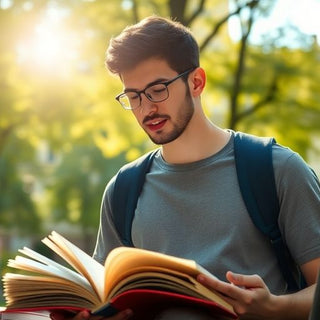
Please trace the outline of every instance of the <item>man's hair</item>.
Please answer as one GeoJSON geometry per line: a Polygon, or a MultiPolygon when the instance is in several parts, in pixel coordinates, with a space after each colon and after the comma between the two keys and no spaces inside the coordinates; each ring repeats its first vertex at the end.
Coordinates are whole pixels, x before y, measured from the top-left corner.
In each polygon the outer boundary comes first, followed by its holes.
{"type": "Polygon", "coordinates": [[[180,73],[188,69],[194,68],[199,66],[199,48],[197,43],[189,29],[182,25],[181,23],[157,16],[151,16],[142,20],[137,24],[126,27],[119,36],[111,39],[106,55],[106,65],[110,72],[120,75],[124,71],[131,70],[140,63],[150,58],[159,58],[165,60],[172,69],[180,73]]]}

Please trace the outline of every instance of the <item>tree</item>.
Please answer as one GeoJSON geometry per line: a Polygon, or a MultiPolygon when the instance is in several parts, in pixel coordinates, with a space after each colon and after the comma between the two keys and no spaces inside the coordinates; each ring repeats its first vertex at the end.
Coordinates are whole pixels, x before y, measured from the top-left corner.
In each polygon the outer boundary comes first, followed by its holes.
{"type": "Polygon", "coordinates": [[[0,84],[3,89],[0,106],[0,169],[2,197],[0,203],[0,217],[2,225],[12,229],[15,221],[34,221],[34,225],[40,225],[39,220],[49,219],[79,224],[84,235],[91,238],[97,223],[100,200],[105,183],[121,164],[154,147],[136,123],[130,113],[122,110],[113,97],[122,90],[120,81],[107,73],[103,65],[103,54],[107,46],[108,39],[117,34],[126,26],[154,13],[179,20],[192,30],[200,45],[201,63],[207,71],[207,88],[203,97],[209,116],[224,126],[260,134],[276,136],[279,142],[292,146],[304,156],[311,145],[311,135],[319,133],[319,51],[319,47],[307,37],[294,30],[294,35],[301,36],[298,40],[300,47],[290,48],[284,43],[288,29],[283,29],[267,36],[262,44],[253,44],[250,37],[255,27],[255,22],[269,13],[276,1],[252,0],[233,0],[230,8],[228,0],[169,0],[125,0],[67,1],[35,0],[26,2],[16,0],[6,9],[0,9],[0,25],[5,32],[1,34],[0,49],[0,84]],[[45,61],[24,54],[31,48],[36,49],[37,28],[49,20],[48,14],[53,11],[59,19],[47,33],[47,38],[41,38],[40,49],[48,49],[58,35],[63,39],[57,53],[46,51],[47,56],[45,61]],[[49,151],[55,155],[56,162],[48,164],[39,161],[34,156],[44,140],[48,146],[49,151]],[[33,196],[31,179],[40,181],[44,189],[41,208],[33,196]],[[227,29],[230,18],[237,19],[240,29],[239,40],[231,39],[227,29]]]}

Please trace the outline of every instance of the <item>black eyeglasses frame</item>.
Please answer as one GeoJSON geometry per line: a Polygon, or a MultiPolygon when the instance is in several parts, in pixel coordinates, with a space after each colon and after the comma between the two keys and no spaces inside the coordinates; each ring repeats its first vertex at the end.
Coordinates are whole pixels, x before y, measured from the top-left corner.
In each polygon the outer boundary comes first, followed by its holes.
{"type": "Polygon", "coordinates": [[[138,91],[139,90],[128,90],[121,93],[116,96],[115,98],[125,110],[133,110],[138,108],[142,105],[141,104],[142,99],[141,94],[144,94],[147,99],[152,102],[161,102],[167,100],[169,97],[169,93],[168,86],[175,81],[193,71],[195,68],[193,67],[179,74],[173,78],[167,81],[149,84],[147,87],[142,90],[138,91]],[[144,91],[148,90],[151,87],[159,84],[164,85],[166,88],[167,94],[166,98],[158,100],[155,100],[144,91]],[[139,103],[138,105],[134,107],[128,106],[124,104],[121,102],[121,98],[127,94],[127,93],[132,92],[137,94],[139,98],[139,103]]]}

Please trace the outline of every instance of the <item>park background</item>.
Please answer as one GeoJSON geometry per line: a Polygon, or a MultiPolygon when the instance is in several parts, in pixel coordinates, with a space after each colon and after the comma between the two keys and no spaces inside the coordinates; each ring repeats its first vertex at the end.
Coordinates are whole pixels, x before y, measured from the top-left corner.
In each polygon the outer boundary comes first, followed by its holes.
{"type": "Polygon", "coordinates": [[[201,64],[207,71],[207,86],[202,98],[207,113],[212,121],[223,127],[265,136],[274,136],[278,142],[296,150],[319,174],[320,132],[320,59],[318,14],[320,7],[319,0],[268,0],[170,0],[60,0],[0,0],[0,145],[0,262],[1,274],[7,271],[7,259],[13,257],[19,248],[26,245],[47,254],[39,241],[52,230],[56,230],[77,244],[88,253],[92,252],[98,227],[101,198],[106,184],[120,166],[154,147],[136,123],[131,113],[122,109],[113,97],[122,90],[120,81],[105,70],[104,56],[109,40],[126,26],[152,14],[175,18],[190,28],[199,42],[201,53],[201,64]],[[298,14],[290,17],[289,12],[298,14]]]}

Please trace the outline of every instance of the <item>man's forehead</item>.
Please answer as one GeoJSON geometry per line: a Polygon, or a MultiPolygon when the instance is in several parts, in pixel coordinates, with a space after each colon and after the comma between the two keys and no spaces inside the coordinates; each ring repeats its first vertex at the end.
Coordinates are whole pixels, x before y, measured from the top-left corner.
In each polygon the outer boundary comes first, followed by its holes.
{"type": "Polygon", "coordinates": [[[154,83],[163,81],[167,80],[175,74],[175,71],[171,69],[165,61],[157,59],[153,61],[149,60],[144,63],[139,64],[139,65],[132,69],[122,72],[120,76],[122,82],[125,89],[135,89],[140,90],[145,88],[145,87],[154,83]]]}

